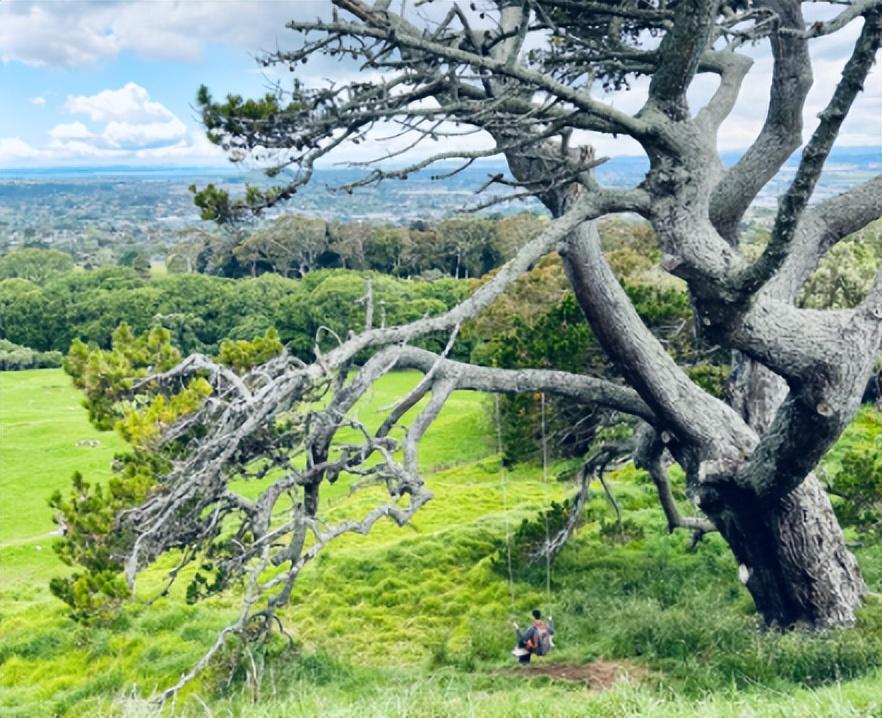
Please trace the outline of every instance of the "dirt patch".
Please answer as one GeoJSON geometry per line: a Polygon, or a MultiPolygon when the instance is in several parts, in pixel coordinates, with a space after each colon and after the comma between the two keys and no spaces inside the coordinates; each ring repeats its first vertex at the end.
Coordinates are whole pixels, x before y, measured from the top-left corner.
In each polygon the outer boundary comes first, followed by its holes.
{"type": "Polygon", "coordinates": [[[624,678],[637,679],[647,674],[646,670],[630,664],[613,661],[596,661],[583,665],[564,664],[531,664],[511,669],[511,673],[526,677],[547,677],[553,680],[563,680],[583,683],[589,688],[595,690],[604,690],[610,687],[618,680],[624,678]]]}

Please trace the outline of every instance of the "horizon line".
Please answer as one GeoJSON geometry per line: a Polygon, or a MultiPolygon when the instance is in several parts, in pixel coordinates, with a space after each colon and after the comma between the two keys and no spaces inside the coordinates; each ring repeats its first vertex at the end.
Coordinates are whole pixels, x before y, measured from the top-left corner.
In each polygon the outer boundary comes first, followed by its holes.
{"type": "MultiPolygon", "coordinates": [[[[263,168],[242,166],[229,161],[225,163],[199,164],[161,164],[122,163],[100,164],[53,164],[34,166],[0,166],[0,172],[22,172],[112,170],[144,171],[157,170],[198,170],[229,171],[235,173],[263,172],[263,168]]],[[[882,145],[846,145],[832,148],[831,155],[842,152],[877,152],[882,160],[882,145]]],[[[361,166],[328,165],[316,167],[316,171],[339,171],[368,169],[361,166]]],[[[609,161],[620,159],[648,159],[645,154],[618,154],[608,156],[609,161]]],[[[502,158],[489,157],[475,160],[473,164],[485,164],[504,165],[506,161],[502,158]]],[[[724,150],[719,153],[720,157],[744,153],[749,148],[724,150]]],[[[459,160],[444,160],[433,164],[456,164],[459,160]]],[[[803,146],[794,151],[792,157],[798,154],[803,146]]],[[[398,163],[386,165],[390,167],[397,167],[398,163]]],[[[422,169],[429,170],[431,165],[422,169]]],[[[406,166],[405,162],[400,166],[406,166]]]]}

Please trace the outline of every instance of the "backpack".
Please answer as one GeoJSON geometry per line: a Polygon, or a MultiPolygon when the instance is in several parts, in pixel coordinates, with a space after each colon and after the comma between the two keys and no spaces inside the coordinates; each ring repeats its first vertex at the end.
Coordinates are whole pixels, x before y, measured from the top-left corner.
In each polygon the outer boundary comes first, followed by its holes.
{"type": "Polygon", "coordinates": [[[528,643],[528,648],[538,656],[543,656],[550,652],[553,647],[553,643],[551,635],[542,621],[535,625],[536,630],[533,638],[528,643]]]}

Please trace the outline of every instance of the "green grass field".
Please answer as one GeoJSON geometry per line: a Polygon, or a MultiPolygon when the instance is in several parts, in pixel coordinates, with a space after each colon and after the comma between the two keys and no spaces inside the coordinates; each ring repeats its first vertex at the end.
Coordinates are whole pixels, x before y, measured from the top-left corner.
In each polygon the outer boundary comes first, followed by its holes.
{"type": "MultiPolygon", "coordinates": [[[[347,537],[330,546],[304,573],[283,619],[299,649],[290,653],[279,640],[266,660],[245,654],[229,682],[230,666],[219,665],[195,682],[165,714],[191,716],[776,716],[881,716],[882,611],[877,603],[865,607],[855,628],[818,634],[761,631],[726,547],[713,535],[689,553],[687,535],[667,535],[649,483],[630,466],[615,474],[613,485],[631,523],[629,542],[615,541],[605,529],[613,516],[601,495],[590,500],[587,523],[554,564],[552,596],[545,596],[542,569],[519,569],[511,587],[499,560],[507,521],[512,529],[573,489],[562,481],[544,485],[538,468],[522,465],[508,476],[505,505],[484,398],[456,393],[424,441],[421,459],[435,497],[405,529],[383,523],[368,537],[347,537]],[[510,669],[511,618],[523,620],[534,604],[554,612],[559,648],[545,663],[584,665],[600,660],[628,667],[635,676],[604,691],[590,690],[582,683],[528,677],[510,669]]],[[[146,698],[171,683],[199,657],[238,606],[234,594],[187,607],[180,586],[171,596],[149,603],[172,559],[143,575],[136,598],[113,627],[91,628],[74,625],[47,589],[48,578],[66,570],[51,551],[53,524],[46,500],[56,488],[65,490],[74,469],[95,480],[108,476],[111,457],[124,446],[113,434],[95,432],[88,424],[78,396],[60,370],[0,373],[0,573],[0,717],[155,715],[146,698]]],[[[387,376],[357,409],[368,425],[416,379],[412,374],[387,376]]],[[[858,553],[869,586],[878,592],[882,583],[882,552],[878,545],[864,545],[858,553]]],[[[324,499],[325,515],[357,510],[370,496],[348,499],[341,488],[324,499]]]]}
{"type": "Polygon", "coordinates": [[[125,449],[125,443],[112,432],[98,432],[85,419],[79,394],[74,390],[68,377],[59,370],[37,370],[18,372],[0,372],[0,496],[0,570],[4,576],[3,591],[14,585],[47,578],[57,567],[51,548],[52,532],[56,529],[47,502],[53,491],[67,489],[73,472],[77,470],[101,480],[110,476],[110,466],[114,453],[125,449]]]}

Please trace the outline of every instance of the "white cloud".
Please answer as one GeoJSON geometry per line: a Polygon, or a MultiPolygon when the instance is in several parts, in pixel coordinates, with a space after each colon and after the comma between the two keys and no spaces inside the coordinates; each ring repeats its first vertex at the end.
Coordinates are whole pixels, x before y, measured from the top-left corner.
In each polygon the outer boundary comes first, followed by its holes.
{"type": "Polygon", "coordinates": [[[285,23],[293,19],[311,18],[328,14],[330,4],[325,0],[300,0],[290,3],[239,0],[161,3],[147,2],[45,2],[21,0],[11,3],[0,3],[0,58],[4,62],[15,61],[38,67],[87,67],[118,56],[121,52],[130,51],[144,57],[198,62],[207,43],[219,43],[252,51],[275,48],[277,41],[285,42],[293,34],[285,29],[285,23]]]}
{"type": "Polygon", "coordinates": [[[102,133],[102,137],[115,146],[139,147],[178,141],[187,136],[187,127],[176,117],[172,117],[168,122],[131,123],[115,121],[109,122],[102,133]]]}
{"type": "Polygon", "coordinates": [[[214,145],[209,142],[202,132],[191,133],[185,138],[175,144],[141,149],[134,153],[135,157],[141,160],[160,161],[168,161],[183,160],[188,161],[199,160],[216,162],[225,158],[223,153],[214,145]]]}
{"type": "Polygon", "coordinates": [[[125,159],[128,154],[124,151],[105,147],[90,141],[79,139],[71,139],[71,140],[51,142],[44,155],[53,161],[69,162],[73,160],[114,159],[125,159]]]}
{"type": "Polygon", "coordinates": [[[159,102],[151,101],[147,90],[132,81],[117,90],[105,90],[91,96],[69,96],[65,103],[65,109],[72,114],[88,114],[92,121],[99,122],[115,121],[130,122],[144,122],[167,121],[175,118],[174,114],[159,102]]]}
{"type": "Polygon", "coordinates": [[[47,101],[44,97],[40,96],[29,98],[30,103],[36,106],[46,106],[47,101]]]}
{"type": "Polygon", "coordinates": [[[77,3],[33,3],[1,3],[0,8],[0,58],[3,62],[18,61],[37,67],[72,67],[92,65],[101,57],[115,56],[121,47],[118,40],[104,27],[78,12],[77,3]]]}
{"type": "Polygon", "coordinates": [[[32,159],[41,156],[41,151],[33,147],[19,137],[0,137],[0,165],[9,165],[16,164],[22,160],[32,159]]]}
{"type": "Polygon", "coordinates": [[[86,116],[89,123],[79,120],[58,124],[48,131],[44,147],[34,147],[18,137],[0,138],[0,166],[67,164],[76,162],[159,161],[218,162],[224,155],[206,140],[201,129],[190,128],[163,104],[151,99],[148,91],[140,85],[131,82],[118,89],[108,89],[90,96],[69,96],[64,106],[69,113],[86,116]]]}
{"type": "Polygon", "coordinates": [[[82,140],[95,137],[94,133],[89,130],[82,122],[77,121],[72,123],[63,123],[56,126],[49,132],[49,137],[53,140],[59,141],[76,140],[82,140]]]}
{"type": "MultiPolygon", "coordinates": [[[[94,139],[96,148],[102,144],[107,147],[136,150],[181,142],[188,136],[187,126],[173,113],[161,103],[153,100],[145,88],[132,81],[118,89],[108,89],[91,96],[69,96],[65,103],[65,109],[72,114],[87,114],[93,123],[105,123],[100,135],[90,133],[86,136],[94,139]]],[[[82,123],[73,123],[84,129],[82,123]]]]}

